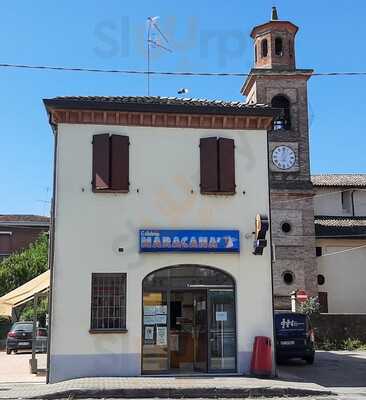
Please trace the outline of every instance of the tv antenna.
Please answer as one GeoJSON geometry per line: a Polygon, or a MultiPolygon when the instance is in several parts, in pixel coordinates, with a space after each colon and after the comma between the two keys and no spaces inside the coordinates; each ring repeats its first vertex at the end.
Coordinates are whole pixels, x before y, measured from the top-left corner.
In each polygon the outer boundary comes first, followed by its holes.
{"type": "Polygon", "coordinates": [[[147,94],[150,95],[150,78],[151,48],[155,48],[160,49],[167,52],[172,53],[172,50],[166,46],[169,42],[166,36],[158,26],[158,22],[159,16],[151,17],[151,16],[147,18],[148,25],[147,38],[147,94]],[[165,45],[162,44],[163,41],[165,45]]]}

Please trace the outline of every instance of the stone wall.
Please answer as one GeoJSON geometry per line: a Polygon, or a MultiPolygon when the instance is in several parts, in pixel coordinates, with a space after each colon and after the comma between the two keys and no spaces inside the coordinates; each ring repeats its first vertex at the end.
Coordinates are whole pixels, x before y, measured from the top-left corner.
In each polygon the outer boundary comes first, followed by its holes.
{"type": "Polygon", "coordinates": [[[341,342],[348,338],[353,338],[358,339],[366,343],[366,314],[320,314],[311,316],[312,323],[315,330],[315,334],[316,340],[324,341],[326,339],[332,342],[341,342]]]}

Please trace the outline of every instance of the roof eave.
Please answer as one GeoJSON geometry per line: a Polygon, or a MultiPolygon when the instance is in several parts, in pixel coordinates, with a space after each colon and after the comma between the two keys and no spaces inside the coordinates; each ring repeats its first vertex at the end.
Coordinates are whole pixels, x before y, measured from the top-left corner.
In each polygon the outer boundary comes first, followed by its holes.
{"type": "Polygon", "coordinates": [[[274,117],[278,114],[278,110],[267,107],[262,107],[258,106],[254,107],[224,107],[210,105],[206,106],[167,104],[154,104],[132,103],[118,103],[102,101],[68,100],[66,99],[43,99],[46,109],[49,113],[53,110],[61,109],[72,110],[102,110],[106,111],[149,112],[197,114],[236,115],[266,117],[274,117]]]}
{"type": "Polygon", "coordinates": [[[243,84],[241,90],[241,95],[247,96],[249,93],[256,79],[270,77],[270,78],[279,77],[284,78],[286,75],[292,78],[299,78],[304,77],[307,81],[311,77],[314,72],[314,69],[302,69],[288,70],[268,68],[252,68],[246,79],[243,84]]]}
{"type": "Polygon", "coordinates": [[[256,31],[264,29],[268,27],[271,27],[275,25],[286,25],[290,28],[295,35],[298,32],[299,28],[298,26],[289,21],[283,20],[272,20],[265,23],[255,26],[252,30],[250,34],[250,35],[253,39],[255,36],[256,31]]]}
{"type": "Polygon", "coordinates": [[[50,222],[42,221],[35,222],[27,221],[0,221],[0,227],[37,227],[42,228],[46,227],[47,229],[50,225],[50,222]]]}

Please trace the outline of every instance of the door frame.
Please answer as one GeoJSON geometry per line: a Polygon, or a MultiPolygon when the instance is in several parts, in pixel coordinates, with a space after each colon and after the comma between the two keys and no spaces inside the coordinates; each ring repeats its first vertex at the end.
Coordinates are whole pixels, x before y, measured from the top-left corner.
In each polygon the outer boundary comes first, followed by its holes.
{"type": "Polygon", "coordinates": [[[217,373],[218,374],[229,374],[237,372],[238,347],[237,338],[238,340],[237,323],[237,307],[236,295],[237,297],[236,285],[230,287],[227,285],[203,285],[199,287],[175,288],[174,289],[162,287],[150,287],[145,291],[142,284],[142,293],[141,300],[142,298],[141,310],[142,314],[141,323],[141,375],[175,375],[179,376],[181,374],[172,374],[171,365],[170,326],[170,312],[171,292],[184,292],[202,291],[206,293],[207,313],[206,311],[207,326],[207,340],[206,344],[207,348],[206,363],[206,372],[193,372],[194,375],[201,374],[217,373]],[[211,302],[208,294],[209,290],[220,290],[231,289],[234,291],[234,299],[233,304],[235,315],[234,321],[235,337],[235,368],[230,370],[209,370],[209,327],[210,323],[209,321],[208,310],[211,310],[211,302]],[[144,335],[144,293],[154,293],[157,292],[166,292],[167,312],[167,345],[168,369],[161,371],[143,371],[143,357],[144,335]]]}
{"type": "MultiPolygon", "coordinates": [[[[206,366],[205,371],[194,371],[195,359],[195,354],[194,356],[195,348],[195,338],[193,338],[193,344],[194,348],[193,353],[193,374],[197,374],[201,373],[203,374],[208,373],[208,293],[207,289],[203,288],[180,288],[178,289],[167,289],[169,292],[169,299],[171,299],[172,292],[184,292],[189,293],[200,292],[205,295],[206,305],[206,327],[207,331],[206,348],[206,366]]],[[[169,358],[168,363],[169,367],[168,371],[171,373],[172,369],[170,364],[171,360],[170,336],[170,302],[169,300],[168,311],[169,316],[168,337],[169,337],[168,342],[168,356],[169,358]]],[[[193,313],[192,320],[192,329],[193,327],[193,321],[195,320],[195,316],[193,313]]],[[[194,303],[193,305],[193,312],[195,312],[194,303]]]]}

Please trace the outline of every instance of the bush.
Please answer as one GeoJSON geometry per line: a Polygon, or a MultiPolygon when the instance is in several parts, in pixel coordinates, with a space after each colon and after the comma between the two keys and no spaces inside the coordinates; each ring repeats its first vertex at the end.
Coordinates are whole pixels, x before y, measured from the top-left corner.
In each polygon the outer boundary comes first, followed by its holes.
{"type": "Polygon", "coordinates": [[[303,302],[299,303],[297,310],[298,311],[305,314],[310,316],[310,315],[315,313],[319,313],[320,305],[319,301],[317,296],[314,296],[303,302]]]}
{"type": "Polygon", "coordinates": [[[317,350],[330,351],[337,351],[341,350],[354,351],[362,351],[366,350],[366,343],[364,343],[360,340],[356,338],[348,338],[340,342],[335,340],[333,341],[327,338],[322,338],[317,340],[316,341],[315,346],[317,350]]]}
{"type": "Polygon", "coordinates": [[[358,350],[365,350],[366,348],[366,343],[364,343],[358,339],[356,338],[346,338],[342,343],[342,349],[345,350],[351,351],[358,350]]]}

